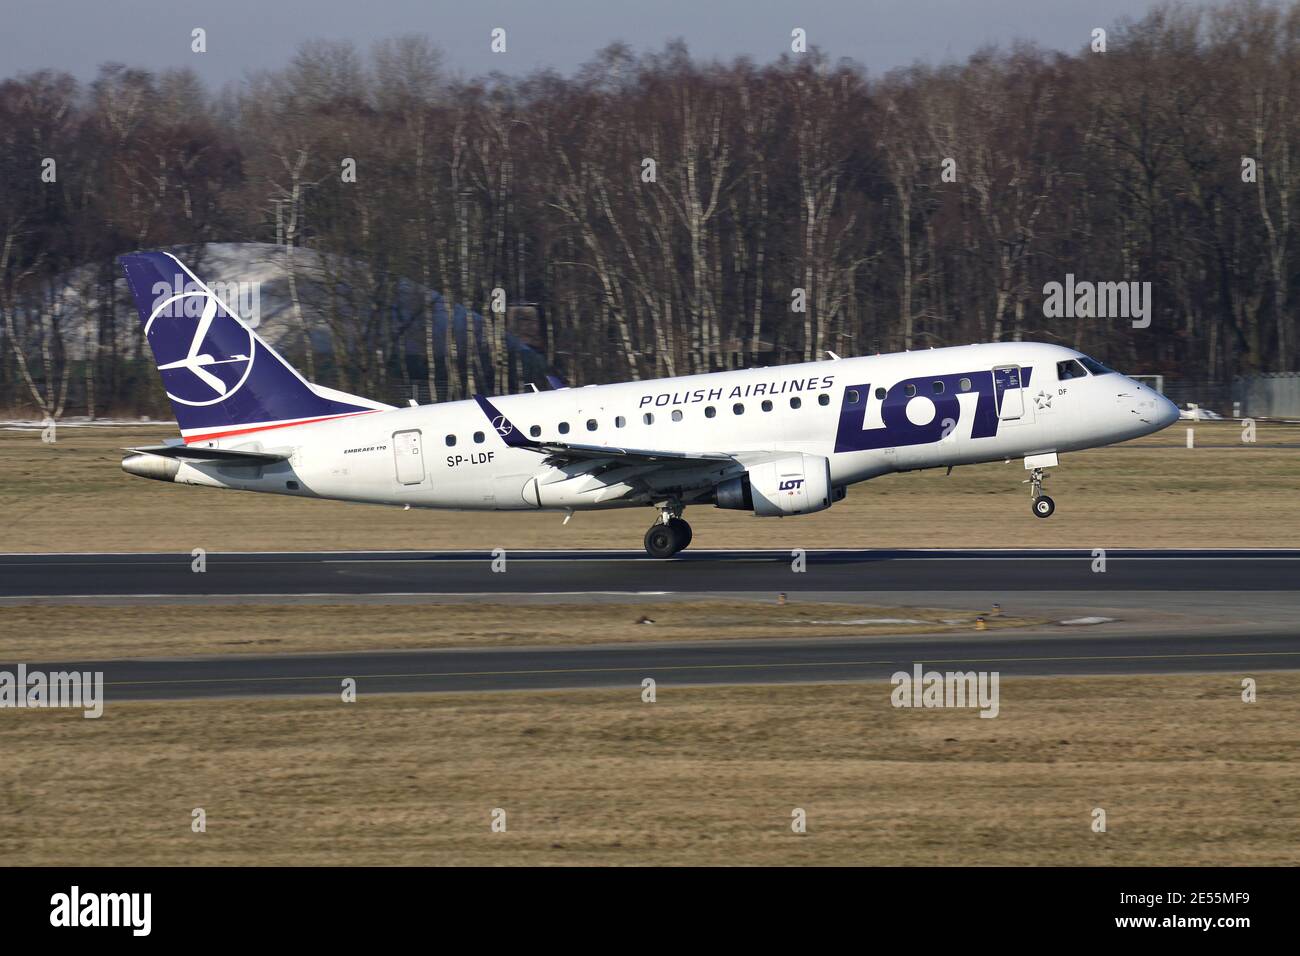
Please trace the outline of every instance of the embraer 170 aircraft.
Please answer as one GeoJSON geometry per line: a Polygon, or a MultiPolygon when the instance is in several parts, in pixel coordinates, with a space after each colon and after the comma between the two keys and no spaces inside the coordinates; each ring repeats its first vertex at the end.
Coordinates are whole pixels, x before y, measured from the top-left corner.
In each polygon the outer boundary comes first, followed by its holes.
{"type": "Polygon", "coordinates": [[[309,383],[174,256],[154,251],[121,257],[145,332],[181,429],[182,441],[130,450],[121,467],[130,474],[177,483],[348,501],[462,510],[583,510],[651,506],[660,512],[643,543],[652,557],[670,557],[689,545],[692,531],[682,516],[687,505],[705,505],[779,518],[825,510],[844,497],[847,486],[888,473],[1023,458],[1035,517],[1048,518],[1056,506],[1042,491],[1043,469],[1057,464],[1060,453],[1102,446],[1155,432],[1178,420],[1178,408],[1158,393],[1067,347],[1029,342],[994,343],[792,365],[530,393],[399,408],[309,383]]]}

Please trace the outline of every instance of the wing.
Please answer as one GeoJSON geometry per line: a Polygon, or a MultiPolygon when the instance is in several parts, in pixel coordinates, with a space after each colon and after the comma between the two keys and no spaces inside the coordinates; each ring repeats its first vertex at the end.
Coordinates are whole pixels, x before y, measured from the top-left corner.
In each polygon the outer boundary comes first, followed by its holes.
{"type": "Polygon", "coordinates": [[[742,457],[749,462],[751,454],[766,455],[766,452],[737,454],[724,452],[683,452],[654,449],[639,449],[577,443],[535,441],[527,437],[483,395],[474,395],[475,400],[507,446],[536,452],[556,462],[571,462],[596,459],[605,459],[627,464],[641,463],[668,466],[698,465],[722,462],[740,463],[742,457]]]}
{"type": "Polygon", "coordinates": [[[532,449],[551,458],[567,461],[590,459],[617,459],[632,463],[640,462],[662,464],[693,464],[735,460],[733,456],[723,453],[702,453],[636,449],[569,443],[548,443],[535,443],[532,449]]]}
{"type": "Polygon", "coordinates": [[[541,457],[541,464],[553,466],[535,479],[539,488],[563,483],[573,490],[569,500],[576,500],[577,496],[589,496],[593,505],[617,499],[642,500],[647,504],[672,497],[688,502],[705,497],[721,482],[738,476],[756,464],[790,454],[760,449],[728,451],[689,452],[530,440],[485,397],[476,395],[475,400],[502,440],[508,447],[535,452],[541,457]]]}

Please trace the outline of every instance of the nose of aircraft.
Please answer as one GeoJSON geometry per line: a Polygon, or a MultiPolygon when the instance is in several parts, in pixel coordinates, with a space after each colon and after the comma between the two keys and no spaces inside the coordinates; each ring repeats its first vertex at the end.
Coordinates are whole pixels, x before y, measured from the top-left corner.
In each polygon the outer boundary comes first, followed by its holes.
{"type": "Polygon", "coordinates": [[[1157,421],[1160,428],[1164,428],[1177,422],[1180,416],[1180,410],[1173,402],[1163,396],[1159,396],[1157,403],[1157,421]]]}
{"type": "Polygon", "coordinates": [[[1130,380],[1134,390],[1121,392],[1121,400],[1145,427],[1142,433],[1146,434],[1163,429],[1178,421],[1180,413],[1178,407],[1171,401],[1147,387],[1130,380]]]}

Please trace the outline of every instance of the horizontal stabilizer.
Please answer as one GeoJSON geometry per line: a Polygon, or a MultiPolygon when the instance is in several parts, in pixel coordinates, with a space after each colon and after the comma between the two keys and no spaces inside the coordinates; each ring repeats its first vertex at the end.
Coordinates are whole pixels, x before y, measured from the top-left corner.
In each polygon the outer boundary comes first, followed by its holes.
{"type": "Polygon", "coordinates": [[[132,453],[153,455],[164,458],[264,465],[289,459],[290,454],[245,451],[170,444],[123,449],[132,453]]]}

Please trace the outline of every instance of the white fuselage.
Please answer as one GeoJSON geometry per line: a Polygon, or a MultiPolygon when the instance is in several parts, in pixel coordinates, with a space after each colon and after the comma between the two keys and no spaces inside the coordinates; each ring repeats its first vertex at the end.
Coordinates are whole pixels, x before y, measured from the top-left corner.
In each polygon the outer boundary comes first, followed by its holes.
{"type": "MultiPolygon", "coordinates": [[[[494,397],[491,402],[519,431],[540,442],[632,449],[748,456],[777,453],[823,456],[829,460],[831,481],[837,488],[892,472],[1061,453],[1114,443],[1157,431],[1178,417],[1174,406],[1154,391],[1116,372],[1058,379],[1057,363],[1081,357],[1074,349],[1038,343],[995,343],[494,397]]],[[[364,413],[318,423],[275,428],[196,443],[197,447],[289,453],[288,461],[263,466],[184,461],[173,477],[176,482],[312,497],[434,508],[485,510],[585,509],[648,505],[669,495],[689,503],[738,471],[735,462],[710,462],[665,471],[642,463],[595,459],[553,465],[537,450],[508,446],[476,401],[461,401],[364,413]]]]}

